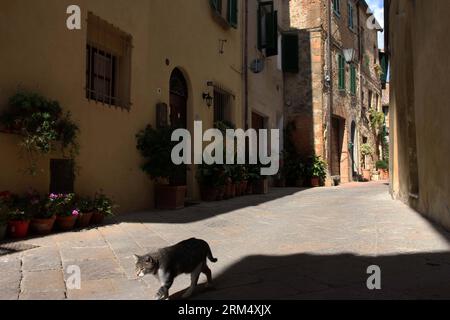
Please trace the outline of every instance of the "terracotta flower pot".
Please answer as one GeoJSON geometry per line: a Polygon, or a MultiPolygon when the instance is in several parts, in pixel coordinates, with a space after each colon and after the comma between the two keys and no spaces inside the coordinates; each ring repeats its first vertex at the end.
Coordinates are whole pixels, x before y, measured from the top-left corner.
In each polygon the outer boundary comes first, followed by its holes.
{"type": "Polygon", "coordinates": [[[226,188],[226,186],[221,186],[217,188],[217,196],[216,200],[219,201],[220,201],[224,200],[225,196],[226,188]]]}
{"type": "Polygon", "coordinates": [[[231,199],[232,197],[232,183],[230,182],[228,182],[225,187],[225,193],[224,198],[227,199],[231,199]]]}
{"type": "Polygon", "coordinates": [[[235,183],[236,187],[236,197],[238,197],[242,196],[242,191],[241,182],[237,182],[235,183]]]}
{"type": "Polygon", "coordinates": [[[318,177],[312,177],[311,180],[311,186],[314,187],[320,187],[320,178],[318,177]]]}
{"type": "Polygon", "coordinates": [[[211,202],[216,201],[216,200],[218,196],[218,189],[213,187],[202,187],[201,194],[202,201],[209,202],[211,202]]]}
{"type": "Polygon", "coordinates": [[[57,228],[61,231],[70,231],[74,229],[78,216],[72,215],[70,216],[58,216],[56,219],[56,224],[57,228]]]}
{"type": "Polygon", "coordinates": [[[93,214],[93,212],[88,212],[90,213],[80,213],[77,220],[76,226],[80,228],[87,228],[90,224],[93,214]]]}
{"type": "Polygon", "coordinates": [[[253,185],[253,190],[254,194],[267,194],[269,191],[269,181],[266,179],[261,179],[256,181],[255,181],[253,185]]]}
{"type": "Polygon", "coordinates": [[[7,229],[7,225],[6,224],[4,225],[0,225],[0,241],[1,241],[6,238],[7,229]]]}
{"type": "Polygon", "coordinates": [[[233,198],[237,197],[237,185],[234,183],[232,183],[231,186],[231,198],[233,198]]]}
{"type": "Polygon", "coordinates": [[[53,229],[56,219],[55,215],[53,217],[45,219],[37,219],[39,218],[32,219],[30,226],[30,230],[34,233],[40,235],[45,235],[50,234],[53,229]]]}
{"type": "Polygon", "coordinates": [[[248,195],[252,195],[253,193],[253,184],[252,182],[248,182],[247,184],[246,193],[248,195]]]}
{"type": "Polygon", "coordinates": [[[389,178],[389,174],[388,170],[384,169],[381,169],[379,170],[380,180],[388,180],[389,178]]]}
{"type": "Polygon", "coordinates": [[[242,196],[246,195],[247,193],[248,181],[242,181],[241,186],[241,192],[242,196]]]}
{"type": "Polygon", "coordinates": [[[9,221],[8,224],[8,233],[10,237],[14,239],[18,239],[25,238],[28,234],[30,223],[30,221],[9,221]]]}
{"type": "Polygon", "coordinates": [[[363,169],[363,180],[366,181],[370,181],[371,179],[371,170],[369,169],[363,169]]]}
{"type": "Polygon", "coordinates": [[[184,208],[185,204],[187,186],[183,186],[158,185],[157,185],[155,189],[156,208],[163,210],[174,210],[184,208]]]}
{"type": "Polygon", "coordinates": [[[92,216],[90,220],[90,224],[93,225],[100,225],[104,222],[105,216],[105,215],[99,212],[93,212],[92,216]]]}

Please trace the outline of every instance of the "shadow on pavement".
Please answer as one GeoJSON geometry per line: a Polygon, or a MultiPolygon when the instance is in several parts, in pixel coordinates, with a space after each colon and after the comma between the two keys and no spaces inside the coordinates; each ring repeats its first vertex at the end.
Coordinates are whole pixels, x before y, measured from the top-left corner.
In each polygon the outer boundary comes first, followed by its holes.
{"type": "Polygon", "coordinates": [[[309,189],[291,188],[272,188],[268,195],[255,195],[245,196],[223,201],[213,202],[205,202],[179,210],[169,211],[150,211],[146,213],[136,213],[118,216],[115,220],[116,223],[129,222],[147,223],[180,224],[195,222],[208,219],[217,216],[222,215],[244,208],[259,206],[265,203],[291,196],[309,189]]]}
{"type": "MultiPolygon", "coordinates": [[[[284,256],[249,256],[232,265],[223,272],[214,277],[215,290],[200,288],[192,299],[236,299],[340,299],[450,299],[450,253],[421,253],[417,254],[374,257],[357,256],[348,254],[324,256],[303,254],[284,256]],[[368,267],[374,265],[379,266],[381,270],[381,282],[382,290],[372,291],[367,288],[367,280],[372,274],[367,273],[368,267]]],[[[173,295],[175,299],[180,298],[182,291],[173,295]]]]}

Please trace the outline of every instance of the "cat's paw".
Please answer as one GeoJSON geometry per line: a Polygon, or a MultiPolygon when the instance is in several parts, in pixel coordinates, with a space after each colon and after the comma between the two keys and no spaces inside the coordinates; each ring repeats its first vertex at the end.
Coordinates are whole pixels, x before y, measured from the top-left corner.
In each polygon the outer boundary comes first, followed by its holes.
{"type": "Polygon", "coordinates": [[[155,300],[161,301],[163,300],[167,300],[167,297],[165,295],[157,294],[155,296],[155,300]]]}
{"type": "Polygon", "coordinates": [[[168,300],[169,296],[168,298],[168,294],[162,291],[160,291],[155,295],[155,299],[158,300],[168,300]]]}

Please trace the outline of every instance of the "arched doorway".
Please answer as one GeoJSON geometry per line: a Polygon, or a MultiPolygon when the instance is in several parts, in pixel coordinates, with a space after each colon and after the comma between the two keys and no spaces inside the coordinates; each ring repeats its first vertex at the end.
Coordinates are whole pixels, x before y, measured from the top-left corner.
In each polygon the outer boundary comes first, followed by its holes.
{"type": "Polygon", "coordinates": [[[187,128],[187,110],[188,90],[187,83],[181,71],[177,68],[175,68],[172,73],[170,79],[170,124],[172,128],[187,128]]]}
{"type": "MultiPolygon", "coordinates": [[[[187,129],[187,110],[188,92],[188,88],[186,80],[182,72],[177,68],[175,68],[172,73],[170,79],[170,124],[171,128],[176,129],[187,129]]],[[[174,180],[175,185],[187,185],[187,169],[185,166],[184,170],[180,170],[180,172],[174,180]]]]}

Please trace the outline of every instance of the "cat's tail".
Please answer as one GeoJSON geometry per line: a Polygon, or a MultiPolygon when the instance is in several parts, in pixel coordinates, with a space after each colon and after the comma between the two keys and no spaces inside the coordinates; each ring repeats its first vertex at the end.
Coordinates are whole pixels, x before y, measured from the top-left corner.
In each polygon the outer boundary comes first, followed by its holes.
{"type": "Polygon", "coordinates": [[[215,263],[219,260],[216,258],[214,258],[210,247],[209,246],[208,244],[208,251],[207,258],[213,263],[215,263]]]}

